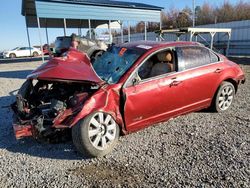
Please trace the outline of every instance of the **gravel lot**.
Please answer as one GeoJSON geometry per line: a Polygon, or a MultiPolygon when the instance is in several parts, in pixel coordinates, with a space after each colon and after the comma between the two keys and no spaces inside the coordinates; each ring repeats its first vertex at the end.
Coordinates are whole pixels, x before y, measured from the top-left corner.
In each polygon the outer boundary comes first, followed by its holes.
{"type": "Polygon", "coordinates": [[[222,114],[203,112],[192,113],[169,121],[120,138],[116,149],[109,155],[103,158],[95,159],[83,159],[75,150],[71,142],[58,144],[52,144],[38,143],[32,139],[16,141],[14,137],[11,125],[12,111],[7,107],[14,99],[14,94],[24,81],[27,74],[41,63],[36,62],[0,64],[0,187],[95,187],[179,187],[183,186],[188,187],[250,187],[250,83],[250,60],[244,59],[240,61],[247,77],[247,82],[239,88],[236,100],[230,110],[222,114]]]}

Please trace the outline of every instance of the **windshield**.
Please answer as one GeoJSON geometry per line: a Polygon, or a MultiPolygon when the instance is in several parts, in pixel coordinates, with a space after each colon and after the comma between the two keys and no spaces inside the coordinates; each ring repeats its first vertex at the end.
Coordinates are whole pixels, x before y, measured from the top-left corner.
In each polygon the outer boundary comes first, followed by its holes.
{"type": "Polygon", "coordinates": [[[65,52],[63,50],[70,48],[71,42],[71,37],[57,37],[55,43],[55,49],[56,53],[61,53],[65,52]]]}
{"type": "Polygon", "coordinates": [[[110,84],[115,83],[117,83],[121,77],[133,64],[143,53],[144,52],[143,50],[135,49],[129,49],[121,47],[113,46],[100,57],[94,62],[93,67],[98,75],[102,80],[104,80],[110,84]]]}
{"type": "Polygon", "coordinates": [[[15,47],[17,48],[13,48],[11,51],[17,50],[19,47],[15,47]]]}

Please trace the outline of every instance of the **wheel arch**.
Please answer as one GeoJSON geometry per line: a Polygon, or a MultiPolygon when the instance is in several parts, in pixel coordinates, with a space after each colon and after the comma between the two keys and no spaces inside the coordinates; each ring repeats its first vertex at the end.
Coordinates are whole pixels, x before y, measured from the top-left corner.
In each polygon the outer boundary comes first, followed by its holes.
{"type": "Polygon", "coordinates": [[[120,98],[119,93],[116,89],[100,89],[99,91],[92,96],[85,102],[81,111],[74,118],[70,124],[70,128],[76,125],[77,123],[85,118],[89,115],[96,112],[103,112],[108,114],[111,115],[116,122],[120,128],[120,135],[125,134],[126,134],[124,123],[119,109],[120,102],[120,98]]]}
{"type": "Polygon", "coordinates": [[[233,85],[235,89],[235,94],[237,92],[238,88],[238,82],[234,79],[231,77],[227,77],[229,78],[225,78],[223,79],[219,82],[215,91],[212,98],[210,106],[211,106],[211,104],[213,104],[216,97],[217,93],[218,92],[220,87],[223,82],[228,82],[232,84],[233,84],[233,85]]]}
{"type": "Polygon", "coordinates": [[[92,111],[88,114],[87,114],[84,116],[74,125],[72,127],[76,125],[78,123],[84,121],[84,119],[92,115],[100,112],[110,115],[112,117],[119,127],[119,135],[122,136],[124,134],[122,128],[123,130],[123,127],[119,121],[116,115],[111,111],[104,111],[101,107],[100,109],[96,109],[92,111]]]}
{"type": "Polygon", "coordinates": [[[228,78],[224,80],[220,83],[224,82],[228,82],[232,83],[235,89],[235,94],[237,92],[238,88],[238,82],[232,78],[228,78]]]}
{"type": "Polygon", "coordinates": [[[9,52],[9,57],[13,54],[16,58],[17,56],[15,52],[11,52],[10,54],[9,52]]]}

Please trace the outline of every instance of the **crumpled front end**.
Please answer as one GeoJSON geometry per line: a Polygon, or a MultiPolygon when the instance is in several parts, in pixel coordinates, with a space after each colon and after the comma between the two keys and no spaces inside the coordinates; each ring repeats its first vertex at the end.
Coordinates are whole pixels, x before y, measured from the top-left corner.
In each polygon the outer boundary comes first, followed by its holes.
{"type": "Polygon", "coordinates": [[[44,138],[47,140],[55,138],[62,133],[70,129],[70,125],[76,115],[82,110],[84,103],[92,94],[98,90],[98,86],[88,83],[90,84],[75,82],[61,82],[57,81],[33,80],[27,80],[22,86],[19,91],[16,97],[16,102],[12,104],[12,108],[14,112],[13,121],[13,126],[16,138],[19,139],[25,137],[32,136],[37,139],[44,138]]]}
{"type": "Polygon", "coordinates": [[[21,87],[16,97],[16,102],[11,106],[14,112],[13,125],[16,136],[17,139],[28,136],[32,136],[36,138],[50,138],[69,128],[74,118],[82,109],[84,103],[91,95],[97,91],[104,81],[99,78],[86,55],[75,49],[70,48],[64,56],[51,59],[51,60],[43,64],[27,76],[27,80],[21,87]]]}

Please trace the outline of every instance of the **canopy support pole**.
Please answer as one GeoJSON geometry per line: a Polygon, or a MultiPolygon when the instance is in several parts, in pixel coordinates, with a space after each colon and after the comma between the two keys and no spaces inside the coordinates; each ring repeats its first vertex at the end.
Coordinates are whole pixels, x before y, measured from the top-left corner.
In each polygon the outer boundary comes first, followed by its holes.
{"type": "Polygon", "coordinates": [[[226,56],[230,55],[229,54],[229,50],[231,37],[231,32],[229,32],[228,35],[228,39],[226,52],[226,56]]]}
{"type": "Polygon", "coordinates": [[[162,41],[161,30],[162,32],[162,13],[161,11],[160,18],[160,29],[159,27],[160,31],[160,34],[159,41],[162,41]]]}
{"type": "Polygon", "coordinates": [[[109,41],[111,45],[112,43],[112,37],[111,24],[111,20],[109,20],[109,26],[108,24],[109,32],[109,41]]]}
{"type": "Polygon", "coordinates": [[[80,22],[78,30],[78,35],[82,36],[80,35],[82,35],[81,26],[81,19],[80,22]]]}
{"type": "Polygon", "coordinates": [[[128,42],[132,41],[131,40],[130,31],[130,21],[128,21],[128,42]]]}
{"type": "Polygon", "coordinates": [[[144,39],[146,42],[147,38],[147,22],[145,20],[144,24],[145,30],[144,28],[145,33],[145,37],[144,39]]]}
{"type": "Polygon", "coordinates": [[[194,32],[191,32],[190,35],[190,43],[193,39],[194,32]]]}
{"type": "Polygon", "coordinates": [[[192,25],[193,25],[194,28],[195,26],[196,19],[196,15],[195,8],[196,4],[195,0],[193,0],[193,18],[192,22],[193,21],[192,25]]]}
{"type": "Polygon", "coordinates": [[[91,20],[89,18],[88,22],[89,26],[89,35],[90,39],[92,39],[92,35],[91,26],[91,20]]]}
{"type": "Polygon", "coordinates": [[[39,35],[40,45],[42,57],[42,61],[44,64],[44,56],[42,48],[42,41],[40,27],[40,19],[38,16],[37,19],[38,29],[39,35]]]}
{"type": "Polygon", "coordinates": [[[67,25],[65,17],[63,21],[64,21],[64,36],[66,36],[66,31],[67,25]]]}
{"type": "Polygon", "coordinates": [[[213,48],[214,37],[216,33],[214,32],[212,32],[210,33],[211,37],[210,49],[214,49],[213,48]]]}
{"type": "Polygon", "coordinates": [[[123,26],[123,21],[121,21],[121,43],[124,43],[124,39],[123,26]]]}
{"type": "Polygon", "coordinates": [[[45,29],[46,33],[46,38],[48,46],[49,44],[49,39],[48,34],[47,23],[47,19],[45,19],[46,25],[45,29]]]}
{"type": "Polygon", "coordinates": [[[28,26],[27,21],[27,19],[25,15],[26,29],[27,35],[29,48],[30,54],[30,58],[32,56],[31,51],[31,46],[30,39],[28,26]]]}

